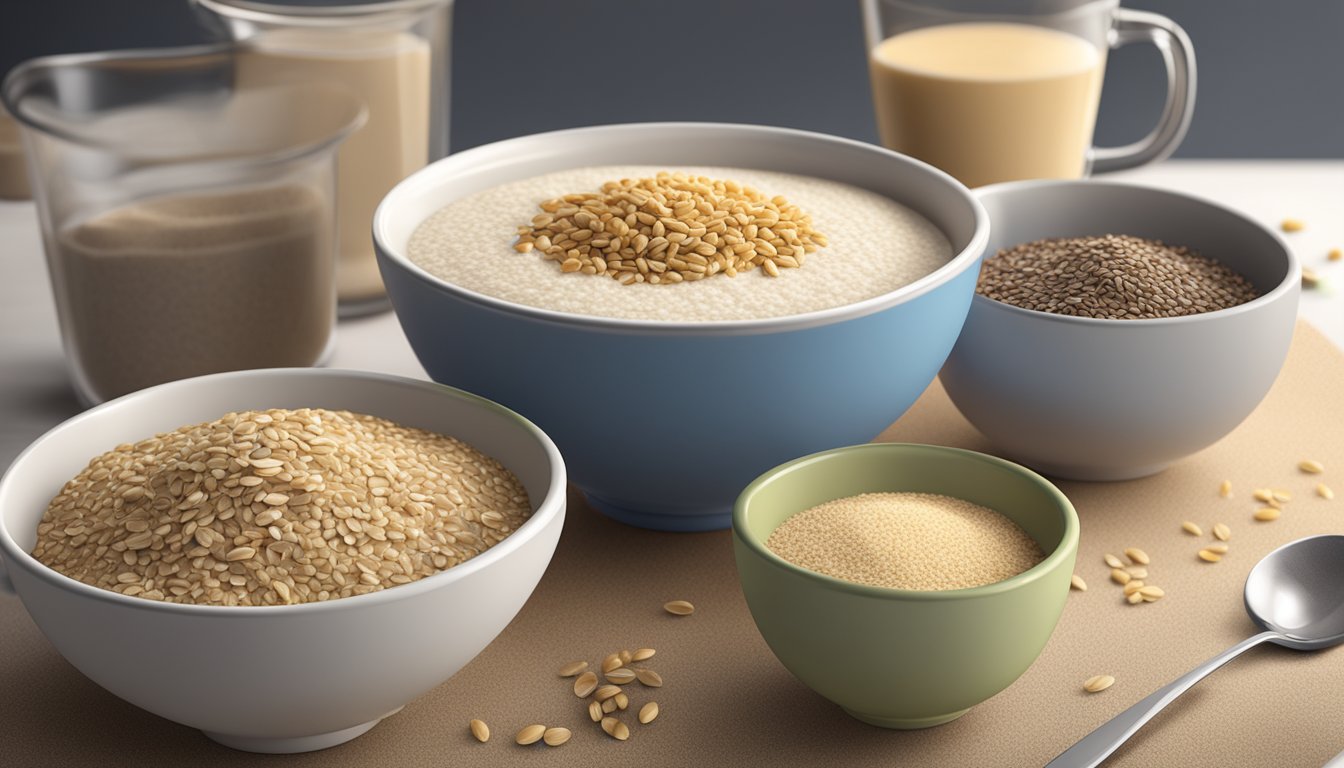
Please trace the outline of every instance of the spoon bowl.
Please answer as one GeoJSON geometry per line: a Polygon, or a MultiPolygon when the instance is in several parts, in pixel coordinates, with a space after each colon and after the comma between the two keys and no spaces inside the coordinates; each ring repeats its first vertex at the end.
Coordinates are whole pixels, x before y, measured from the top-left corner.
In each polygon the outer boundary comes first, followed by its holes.
{"type": "Polygon", "coordinates": [[[1265,556],[1252,570],[1247,579],[1244,595],[1246,610],[1256,624],[1277,635],[1271,642],[1297,650],[1316,650],[1344,643],[1344,535],[1321,535],[1298,540],[1282,546],[1265,556]]]}

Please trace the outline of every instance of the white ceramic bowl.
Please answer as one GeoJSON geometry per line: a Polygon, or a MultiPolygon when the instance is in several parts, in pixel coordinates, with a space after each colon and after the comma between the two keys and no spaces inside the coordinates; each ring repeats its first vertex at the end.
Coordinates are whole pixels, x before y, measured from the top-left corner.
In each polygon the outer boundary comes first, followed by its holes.
{"type": "Polygon", "coordinates": [[[13,463],[0,482],[0,553],[12,585],[47,638],[76,668],[113,694],[162,717],[203,730],[211,738],[230,747],[259,752],[297,752],[325,748],[352,739],[457,672],[501,632],[525,603],[550,561],[563,524],[567,473],[556,447],[540,429],[513,412],[482,398],[435,384],[370,373],[305,369],[275,369],[220,374],[165,384],[114,400],[73,418],[42,436],[13,463]],[[465,563],[413,583],[370,594],[317,603],[271,607],[228,607],[173,604],[125,596],[86,585],[46,567],[30,556],[39,520],[52,497],[97,454],[118,445],[239,410],[300,407],[347,409],[454,436],[496,458],[519,477],[532,500],[533,516],[507,539],[465,563]]]}
{"type": "Polygon", "coordinates": [[[1161,319],[1112,320],[1059,315],[1019,308],[976,295],[960,337],[940,375],[954,405],[1007,457],[1049,475],[1076,480],[1123,480],[1152,474],[1222,438],[1243,421],[1270,390],[1286,357],[1295,326],[1300,287],[1300,264],[1281,236],[1241,214],[1197,197],[1149,187],[1089,180],[1012,182],[975,190],[991,216],[991,232],[987,253],[1037,239],[1123,233],[1186,246],[1243,274],[1260,294],[1250,302],[1220,311],[1161,319]]]}

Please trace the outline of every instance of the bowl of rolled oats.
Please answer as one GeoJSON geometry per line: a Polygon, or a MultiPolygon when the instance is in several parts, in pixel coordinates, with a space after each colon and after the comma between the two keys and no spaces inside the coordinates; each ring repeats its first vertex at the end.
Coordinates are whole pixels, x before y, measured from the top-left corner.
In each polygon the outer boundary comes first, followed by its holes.
{"type": "Polygon", "coordinates": [[[231,747],[254,752],[302,752],[334,746],[360,735],[454,673],[483,650],[520,610],[550,562],[564,519],[566,474],[556,447],[538,427],[494,402],[436,384],[365,372],[305,369],[271,369],[204,376],[141,390],[74,417],[35,441],[0,479],[0,555],[7,580],[48,640],[81,672],[116,696],[231,747]]]}

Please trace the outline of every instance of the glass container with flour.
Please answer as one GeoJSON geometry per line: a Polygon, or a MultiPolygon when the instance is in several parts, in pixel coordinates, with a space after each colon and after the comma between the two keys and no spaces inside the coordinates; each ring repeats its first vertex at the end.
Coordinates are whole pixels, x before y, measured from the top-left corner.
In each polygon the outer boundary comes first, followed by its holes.
{"type": "Polygon", "coordinates": [[[326,81],[337,81],[365,102],[369,120],[339,150],[337,182],[338,252],[337,282],[341,316],[365,315],[389,308],[372,249],[371,230],[373,213],[383,196],[405,176],[447,153],[448,53],[452,0],[196,0],[199,5],[223,19],[240,47],[238,82],[250,86],[326,81]]]}
{"type": "Polygon", "coordinates": [[[336,313],[334,238],[335,149],[365,116],[358,98],[336,85],[240,87],[235,76],[236,58],[231,46],[63,56],[32,60],[15,69],[4,83],[2,99],[21,124],[66,355],[78,398],[89,405],[162,382],[226,370],[318,365],[331,350],[336,313]]]}

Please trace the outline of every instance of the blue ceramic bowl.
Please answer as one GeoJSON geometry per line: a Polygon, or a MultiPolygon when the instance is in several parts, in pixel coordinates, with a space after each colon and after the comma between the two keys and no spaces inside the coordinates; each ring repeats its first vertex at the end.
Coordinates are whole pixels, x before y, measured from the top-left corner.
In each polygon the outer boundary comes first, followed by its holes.
{"type": "Polygon", "coordinates": [[[756,475],[800,455],[870,440],[902,414],[933,379],[952,347],[966,318],[988,232],[987,213],[964,186],[931,166],[869,144],[781,128],[714,124],[631,124],[561,131],[507,140],[452,155],[412,175],[389,193],[374,215],[374,239],[381,272],[399,320],[421,363],[433,379],[495,400],[533,420],[552,437],[565,457],[571,477],[597,509],[620,521],[647,528],[688,531],[728,528],[735,497],[756,475]],[[677,166],[725,165],[799,174],[841,181],[889,196],[927,217],[950,239],[955,255],[946,265],[905,287],[865,301],[822,311],[764,320],[686,323],[622,320],[547,311],[485,296],[438,279],[407,259],[407,244],[416,226],[449,202],[500,184],[569,168],[614,164],[677,166]],[[615,385],[629,401],[597,396],[615,385]]]}

